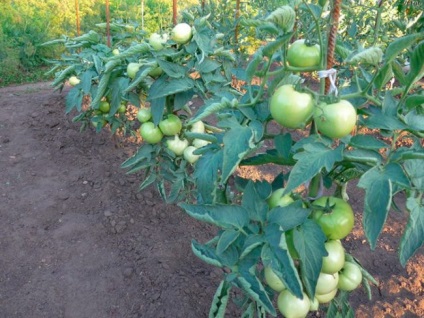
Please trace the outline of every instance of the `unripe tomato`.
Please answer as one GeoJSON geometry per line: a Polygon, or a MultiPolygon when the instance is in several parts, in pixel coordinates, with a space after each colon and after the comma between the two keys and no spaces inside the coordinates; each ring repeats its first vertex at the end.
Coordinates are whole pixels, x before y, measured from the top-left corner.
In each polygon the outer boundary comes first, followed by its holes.
{"type": "Polygon", "coordinates": [[[339,279],[339,275],[338,273],[332,274],[326,274],[321,272],[319,275],[316,286],[315,293],[318,294],[322,295],[330,293],[332,291],[337,288],[337,286],[339,279]]]}
{"type": "Polygon", "coordinates": [[[289,194],[283,195],[285,196],[282,195],[285,189],[284,188],[280,188],[273,192],[269,198],[267,200],[269,208],[271,209],[278,206],[282,207],[286,206],[290,204],[294,201],[290,195],[289,194]]]}
{"type": "Polygon", "coordinates": [[[322,230],[329,240],[330,239],[335,240],[342,239],[350,233],[354,225],[354,216],[353,211],[350,205],[342,199],[334,197],[324,196],[313,202],[313,207],[320,209],[313,210],[312,217],[320,226],[322,230]],[[327,199],[329,204],[328,211],[325,211],[327,203],[327,199]]]}
{"type": "Polygon", "coordinates": [[[184,44],[191,40],[192,34],[192,30],[191,26],[186,23],[179,23],[172,29],[171,34],[171,39],[175,42],[179,44],[184,44]]]}
{"type": "Polygon", "coordinates": [[[192,153],[196,150],[198,149],[193,146],[189,146],[184,150],[183,155],[186,161],[187,161],[192,164],[196,162],[200,157],[200,155],[196,155],[192,153]]]}
{"type": "Polygon", "coordinates": [[[166,141],[167,146],[175,155],[179,156],[183,155],[184,151],[188,146],[189,144],[188,140],[184,139],[181,140],[178,136],[179,135],[175,135],[174,138],[175,139],[170,139],[166,141]]]}
{"type": "Polygon", "coordinates": [[[158,143],[162,140],[163,136],[163,135],[159,127],[156,127],[153,122],[147,122],[142,125],[140,129],[140,133],[144,141],[148,142],[146,143],[154,144],[158,143]]]}
{"type": "Polygon", "coordinates": [[[79,78],[75,76],[71,76],[69,79],[69,83],[71,86],[75,86],[79,84],[80,83],[80,79],[79,78]]]}
{"type": "Polygon", "coordinates": [[[199,120],[200,121],[197,121],[191,125],[190,131],[194,133],[205,133],[205,126],[203,122],[199,120]]]}
{"type": "Polygon", "coordinates": [[[162,50],[164,46],[162,45],[165,44],[167,42],[168,38],[168,34],[164,34],[152,33],[149,38],[149,43],[152,47],[153,49],[157,51],[162,50]]]}
{"type": "Polygon", "coordinates": [[[144,123],[150,120],[152,116],[151,109],[149,108],[140,108],[137,114],[137,119],[142,123],[144,123]]]}
{"type": "Polygon", "coordinates": [[[118,113],[125,113],[126,111],[126,107],[125,103],[121,103],[119,108],[118,109],[118,113]]]}
{"type": "Polygon", "coordinates": [[[99,110],[103,113],[108,113],[110,110],[110,106],[109,102],[105,101],[101,101],[99,105],[99,110]]]}
{"type": "Polygon", "coordinates": [[[331,301],[336,295],[338,291],[338,290],[336,287],[335,289],[326,294],[315,294],[315,297],[321,305],[322,304],[327,303],[331,301]]]}
{"type": "Polygon", "coordinates": [[[209,144],[210,142],[206,140],[200,139],[195,139],[192,141],[192,145],[197,148],[200,148],[205,146],[209,144]]]}
{"type": "Polygon", "coordinates": [[[333,138],[341,138],[346,136],[352,131],[356,124],[357,116],[356,110],[351,103],[346,100],[341,100],[337,103],[331,104],[321,104],[315,109],[314,114],[314,121],[319,132],[328,137],[333,138]]]}
{"type": "Polygon", "coordinates": [[[319,302],[317,298],[315,296],[312,302],[311,300],[310,309],[310,311],[318,311],[320,303],[319,302]]]}
{"type": "Polygon", "coordinates": [[[287,288],[286,287],[284,284],[274,272],[271,267],[265,267],[264,272],[265,280],[268,286],[274,290],[274,291],[279,292],[280,292],[287,288]]]}
{"type": "Polygon", "coordinates": [[[309,311],[310,307],[310,300],[307,295],[303,292],[303,299],[298,298],[294,295],[288,290],[283,290],[279,295],[277,300],[277,304],[278,308],[285,318],[302,318],[306,317],[309,311]]]}
{"type": "Polygon", "coordinates": [[[165,136],[173,136],[180,133],[180,132],[182,128],[182,123],[179,117],[173,114],[171,114],[167,116],[167,118],[159,122],[159,127],[165,136]]]}
{"type": "Polygon", "coordinates": [[[299,67],[311,67],[318,66],[320,62],[320,46],[317,44],[310,46],[306,45],[304,39],[299,39],[291,44],[287,52],[287,59],[288,63],[292,66],[299,67]]]}
{"type": "Polygon", "coordinates": [[[120,53],[119,49],[113,49],[112,54],[116,56],[120,54],[120,53]]]}
{"type": "Polygon", "coordinates": [[[141,66],[141,64],[137,63],[129,63],[127,67],[127,74],[129,78],[134,79],[141,66]]]}
{"type": "Polygon", "coordinates": [[[325,243],[325,247],[329,255],[323,258],[323,262],[321,272],[329,274],[334,274],[342,269],[345,262],[345,251],[340,240],[330,240],[325,243]]]}
{"type": "Polygon", "coordinates": [[[162,68],[158,66],[154,68],[147,74],[154,78],[159,77],[163,72],[162,68]]]}
{"type": "Polygon", "coordinates": [[[272,96],[270,102],[270,111],[273,119],[281,125],[288,128],[303,128],[309,121],[312,116],[314,109],[314,102],[312,96],[307,93],[302,93],[295,91],[293,85],[284,85],[279,87],[272,96]]]}
{"type": "Polygon", "coordinates": [[[351,262],[345,262],[344,266],[342,269],[339,273],[339,278],[338,287],[340,290],[347,291],[351,291],[355,289],[359,286],[362,281],[362,273],[358,265],[355,264],[351,262]]]}

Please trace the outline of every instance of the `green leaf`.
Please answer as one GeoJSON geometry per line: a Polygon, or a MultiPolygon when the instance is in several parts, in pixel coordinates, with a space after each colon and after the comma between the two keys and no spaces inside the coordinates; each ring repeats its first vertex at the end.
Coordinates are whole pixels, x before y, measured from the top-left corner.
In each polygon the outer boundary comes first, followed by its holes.
{"type": "Polygon", "coordinates": [[[70,112],[75,108],[79,111],[81,111],[81,108],[83,97],[82,91],[77,87],[73,87],[68,93],[66,96],[66,106],[65,111],[67,115],[70,112]]]}
{"type": "Polygon", "coordinates": [[[240,259],[243,259],[245,257],[252,251],[259,246],[260,246],[265,243],[264,238],[262,235],[248,235],[244,243],[240,257],[240,259]]]}
{"type": "Polygon", "coordinates": [[[136,153],[121,164],[121,168],[125,169],[130,167],[145,159],[146,159],[150,160],[152,156],[152,152],[154,151],[154,147],[152,145],[148,144],[143,144],[137,151],[136,153]]]}
{"type": "Polygon", "coordinates": [[[198,72],[203,73],[210,73],[220,68],[221,64],[209,58],[205,58],[202,63],[196,63],[196,65],[195,67],[198,72]]]}
{"type": "Polygon", "coordinates": [[[359,163],[364,163],[374,165],[376,165],[382,162],[383,158],[377,151],[365,149],[355,149],[348,151],[344,151],[343,156],[345,160],[351,161],[359,163]]]}
{"type": "Polygon", "coordinates": [[[241,275],[237,277],[237,280],[243,290],[258,303],[263,306],[265,310],[269,313],[274,316],[276,315],[276,311],[264,287],[258,278],[246,271],[240,273],[241,275]]]}
{"type": "Polygon", "coordinates": [[[409,129],[417,131],[424,131],[424,114],[418,113],[416,109],[415,109],[411,111],[405,116],[405,122],[408,124],[409,128],[409,129]]]}
{"type": "Polygon", "coordinates": [[[115,114],[120,106],[122,99],[123,94],[125,90],[129,83],[129,79],[125,77],[116,77],[112,82],[110,86],[111,95],[111,99],[110,103],[111,105],[110,114],[115,114]]]}
{"type": "Polygon", "coordinates": [[[220,236],[218,241],[216,250],[217,254],[223,254],[229,247],[231,245],[235,242],[241,233],[239,231],[232,229],[228,229],[224,231],[223,231],[220,236]]]}
{"type": "Polygon", "coordinates": [[[358,148],[373,150],[378,150],[382,148],[388,148],[389,146],[384,142],[371,135],[367,134],[363,135],[359,134],[358,135],[352,136],[352,137],[349,142],[349,145],[358,148]]]}
{"type": "Polygon", "coordinates": [[[383,114],[386,115],[395,117],[397,116],[398,102],[389,91],[386,91],[385,94],[382,107],[383,114]]]}
{"type": "Polygon", "coordinates": [[[336,162],[342,161],[343,155],[342,157],[344,145],[342,144],[335,149],[329,148],[320,143],[311,143],[304,146],[304,151],[299,153],[294,156],[294,158],[299,160],[294,166],[290,174],[284,193],[287,194],[302,184],[308,181],[324,168],[328,171],[330,171],[336,162]]]}
{"type": "Polygon", "coordinates": [[[231,284],[227,282],[224,280],[222,280],[215,293],[213,299],[210,309],[209,314],[209,318],[224,318],[225,316],[226,308],[228,303],[229,295],[231,288],[231,284]]]}
{"type": "Polygon", "coordinates": [[[410,70],[408,74],[406,76],[406,87],[404,91],[404,95],[406,95],[409,91],[413,84],[420,80],[424,75],[424,41],[421,41],[416,47],[412,53],[411,57],[410,58],[410,70]]]}
{"type": "Polygon", "coordinates": [[[403,165],[405,169],[407,174],[411,181],[414,187],[419,190],[424,192],[424,160],[422,159],[414,159],[412,160],[406,160],[403,165]]]}
{"type": "Polygon", "coordinates": [[[225,229],[231,229],[235,228],[240,230],[244,227],[249,223],[249,216],[247,211],[244,207],[236,205],[223,205],[225,204],[207,205],[208,204],[200,205],[180,203],[179,206],[185,210],[190,216],[198,220],[216,225],[225,229]]]}
{"type": "Polygon", "coordinates": [[[255,221],[263,222],[266,220],[266,216],[268,211],[268,206],[265,200],[258,194],[257,190],[253,181],[249,180],[247,186],[245,187],[242,199],[242,206],[247,210],[249,214],[249,218],[255,221]]]}
{"type": "Polygon", "coordinates": [[[283,231],[287,231],[305,222],[311,211],[303,206],[302,202],[299,200],[287,206],[282,207],[278,206],[272,209],[269,214],[268,220],[270,223],[274,223],[279,225],[283,231]]]}
{"type": "Polygon", "coordinates": [[[148,96],[148,100],[152,101],[152,100],[176,94],[182,92],[191,90],[194,86],[194,81],[190,78],[187,77],[175,79],[166,78],[166,76],[162,76],[153,83],[149,90],[148,96]]]}
{"type": "Polygon", "coordinates": [[[212,247],[205,245],[203,245],[194,240],[192,240],[192,242],[191,247],[194,254],[203,261],[207,263],[208,264],[219,267],[223,267],[218,257],[215,252],[215,251],[212,247]]]}
{"type": "Polygon", "coordinates": [[[167,75],[173,78],[181,78],[186,77],[186,73],[188,72],[188,68],[175,63],[170,62],[163,60],[157,60],[158,64],[167,75]]]}
{"type": "Polygon", "coordinates": [[[388,81],[392,79],[393,75],[392,67],[390,63],[386,63],[382,68],[380,68],[376,77],[374,83],[376,89],[379,90],[384,86],[386,85],[388,81]]]}
{"type": "Polygon", "coordinates": [[[312,299],[315,294],[315,287],[321,270],[323,257],[328,255],[324,245],[326,237],[317,223],[309,219],[293,230],[293,239],[295,248],[299,256],[300,264],[301,277],[307,293],[312,299]]]}
{"type": "Polygon", "coordinates": [[[251,150],[255,148],[253,141],[254,137],[254,133],[250,127],[239,126],[235,126],[225,133],[223,140],[224,147],[221,184],[225,184],[230,176],[236,169],[241,161],[251,150]]]}
{"type": "Polygon", "coordinates": [[[291,166],[295,164],[296,162],[291,155],[289,158],[285,158],[278,154],[278,153],[276,149],[269,149],[264,153],[260,153],[252,157],[247,158],[242,160],[240,163],[241,166],[246,166],[262,165],[271,163],[281,165],[287,165],[291,166]]]}
{"type": "Polygon", "coordinates": [[[223,150],[219,150],[215,152],[208,152],[202,155],[196,163],[195,168],[194,175],[193,175],[196,181],[198,193],[200,197],[200,202],[209,204],[215,201],[216,192],[218,185],[218,178],[219,176],[218,171],[221,169],[223,157],[223,150]]]}
{"type": "Polygon", "coordinates": [[[385,52],[385,57],[386,63],[388,63],[395,59],[398,54],[420,40],[424,38],[424,37],[423,33],[414,33],[416,34],[411,34],[395,40],[389,44],[385,52]]]}
{"type": "Polygon", "coordinates": [[[408,109],[411,109],[424,104],[424,95],[409,95],[405,100],[405,104],[408,109]]]}
{"type": "Polygon", "coordinates": [[[414,254],[424,243],[424,207],[423,203],[418,199],[413,197],[409,197],[406,202],[406,206],[410,212],[410,214],[406,228],[401,240],[400,247],[399,255],[402,266],[405,266],[407,262],[414,254]]]}
{"type": "Polygon", "coordinates": [[[408,128],[408,127],[397,118],[396,117],[383,114],[374,114],[369,117],[368,118],[363,120],[363,122],[368,128],[373,129],[382,129],[391,131],[400,130],[404,130],[408,128]]]}
{"type": "Polygon", "coordinates": [[[286,159],[289,159],[292,145],[293,142],[290,133],[285,133],[287,134],[281,134],[274,137],[274,143],[275,147],[277,150],[279,155],[286,159]]]}
{"type": "Polygon", "coordinates": [[[166,97],[162,97],[162,98],[153,99],[150,103],[150,106],[152,115],[152,119],[153,123],[157,126],[162,119],[165,111],[166,103],[166,97]]]}

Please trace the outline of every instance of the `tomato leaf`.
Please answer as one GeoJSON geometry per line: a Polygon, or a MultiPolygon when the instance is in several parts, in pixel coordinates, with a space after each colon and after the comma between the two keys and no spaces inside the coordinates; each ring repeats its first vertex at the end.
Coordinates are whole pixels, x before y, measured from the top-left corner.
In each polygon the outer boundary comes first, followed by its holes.
{"type": "Polygon", "coordinates": [[[75,108],[79,111],[81,111],[81,108],[83,97],[82,91],[77,87],[73,87],[68,93],[66,96],[66,107],[65,111],[67,115],[70,112],[75,108]]]}
{"type": "Polygon", "coordinates": [[[293,142],[290,133],[285,133],[287,134],[281,134],[274,137],[274,142],[275,148],[277,149],[279,156],[280,154],[283,158],[288,159],[290,158],[290,153],[292,145],[293,142]]]}
{"type": "Polygon", "coordinates": [[[409,219],[404,233],[401,240],[400,247],[399,255],[402,266],[405,266],[407,262],[414,254],[424,243],[424,205],[422,200],[412,197],[407,198],[406,207],[410,212],[409,219]]]}
{"type": "Polygon", "coordinates": [[[307,293],[312,299],[315,294],[315,287],[321,270],[323,257],[328,255],[324,245],[326,238],[319,225],[310,219],[305,222],[293,230],[293,237],[294,245],[300,259],[300,266],[301,276],[307,293]]]}
{"type": "Polygon", "coordinates": [[[245,257],[252,251],[256,248],[262,245],[265,241],[263,236],[261,235],[248,235],[246,239],[241,250],[242,250],[240,257],[240,259],[243,259],[245,257]]]}
{"type": "Polygon", "coordinates": [[[237,239],[241,233],[239,231],[232,229],[228,229],[224,231],[223,231],[219,237],[218,243],[217,244],[216,251],[218,255],[223,254],[237,239]]]}
{"type": "Polygon", "coordinates": [[[410,59],[410,70],[406,76],[406,87],[404,91],[404,95],[406,95],[409,91],[413,84],[419,80],[424,76],[424,58],[423,60],[424,52],[424,40],[417,45],[417,46],[412,53],[412,55],[410,59]]]}
{"type": "Polygon", "coordinates": [[[214,248],[211,247],[207,245],[203,245],[199,243],[195,240],[192,240],[192,242],[191,247],[194,254],[203,261],[207,263],[208,264],[219,267],[223,267],[218,257],[215,252],[214,248]]]}
{"type": "Polygon", "coordinates": [[[227,282],[224,280],[222,280],[215,293],[213,299],[210,309],[209,314],[209,318],[224,318],[229,297],[229,293],[231,289],[231,284],[227,282]]]}
{"type": "Polygon", "coordinates": [[[240,163],[241,166],[246,165],[250,166],[257,165],[262,165],[270,163],[272,163],[280,165],[294,165],[295,163],[292,156],[288,157],[290,158],[285,158],[278,154],[277,150],[275,149],[271,149],[263,153],[258,154],[252,157],[247,158],[242,160],[240,163]]]}
{"type": "Polygon", "coordinates": [[[418,41],[424,38],[424,35],[421,33],[416,33],[414,34],[410,34],[395,40],[389,44],[385,52],[385,57],[386,63],[388,63],[395,59],[398,54],[412,45],[418,41]]]}
{"type": "Polygon", "coordinates": [[[415,188],[419,190],[424,192],[424,170],[422,169],[424,165],[424,160],[422,159],[416,159],[412,160],[406,160],[404,164],[404,167],[407,173],[407,174],[415,188]]]}
{"type": "Polygon", "coordinates": [[[129,79],[125,77],[118,77],[114,79],[113,80],[111,84],[110,83],[111,98],[110,102],[111,106],[109,113],[111,114],[115,114],[120,106],[122,98],[122,96],[125,90],[129,83],[129,79]]]}
{"type": "Polygon", "coordinates": [[[235,228],[240,230],[244,227],[249,223],[249,218],[248,211],[244,207],[236,205],[226,205],[222,204],[210,205],[202,205],[188,204],[182,203],[178,205],[185,210],[189,215],[198,220],[216,225],[217,226],[226,229],[231,229],[235,228]]]}
{"type": "Polygon", "coordinates": [[[194,86],[194,82],[191,78],[187,77],[175,79],[169,78],[162,76],[154,82],[151,86],[149,90],[148,96],[148,100],[152,101],[152,100],[182,92],[191,90],[194,86]]]}
{"type": "Polygon", "coordinates": [[[386,64],[380,69],[379,70],[374,83],[376,89],[379,90],[385,85],[387,84],[387,82],[393,78],[393,73],[392,66],[389,62],[388,64],[386,64]]]}
{"type": "Polygon", "coordinates": [[[400,130],[404,130],[408,128],[408,126],[407,126],[396,117],[387,115],[380,113],[378,114],[374,114],[370,116],[366,119],[362,119],[363,124],[367,126],[368,128],[373,129],[382,129],[391,131],[400,130]]]}
{"type": "Polygon", "coordinates": [[[247,210],[249,214],[249,218],[255,221],[264,222],[266,218],[268,210],[268,206],[265,200],[261,198],[261,197],[258,193],[254,183],[250,180],[245,188],[242,199],[242,206],[247,210]]]}
{"type": "Polygon", "coordinates": [[[205,203],[212,203],[215,199],[219,175],[218,172],[222,165],[223,155],[223,151],[222,149],[215,152],[208,152],[202,155],[196,163],[195,170],[193,175],[196,181],[198,193],[198,201],[205,203]]]}
{"type": "Polygon", "coordinates": [[[309,180],[324,168],[328,171],[330,171],[336,162],[342,161],[344,145],[342,144],[335,149],[327,147],[320,143],[312,143],[304,145],[304,151],[295,155],[294,158],[298,160],[291,171],[285,190],[284,194],[288,193],[309,180]]]}
{"type": "Polygon", "coordinates": [[[389,91],[386,91],[383,102],[382,108],[383,114],[396,117],[397,115],[397,111],[399,102],[397,101],[389,91]]]}
{"type": "Polygon", "coordinates": [[[274,208],[269,212],[268,222],[278,224],[282,229],[283,231],[287,231],[305,222],[311,211],[307,209],[302,206],[302,201],[298,200],[287,206],[282,207],[278,206],[274,208]]]}
{"type": "Polygon", "coordinates": [[[357,134],[359,135],[352,136],[352,137],[349,142],[349,145],[358,148],[374,150],[378,150],[382,148],[388,148],[389,146],[384,142],[371,135],[365,135],[357,134]]]}

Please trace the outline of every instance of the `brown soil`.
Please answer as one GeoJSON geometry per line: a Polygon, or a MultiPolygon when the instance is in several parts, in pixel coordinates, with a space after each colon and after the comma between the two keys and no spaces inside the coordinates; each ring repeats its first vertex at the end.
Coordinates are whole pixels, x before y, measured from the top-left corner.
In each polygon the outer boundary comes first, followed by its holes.
{"type": "MultiPolygon", "coordinates": [[[[0,88],[0,317],[73,317],[77,318],[138,317],[148,318],[171,317],[198,318],[207,316],[211,300],[221,277],[221,271],[202,262],[192,255],[189,242],[194,238],[203,241],[213,236],[215,229],[191,219],[176,206],[164,204],[153,187],[138,193],[139,180],[121,169],[119,165],[135,151],[136,145],[124,141],[119,148],[107,132],[96,134],[91,130],[80,133],[79,126],[64,114],[64,93],[54,92],[48,83],[0,88]]],[[[401,232],[406,220],[405,213],[392,212],[375,252],[371,251],[364,237],[359,220],[354,231],[345,241],[346,249],[361,261],[371,274],[379,280],[381,286],[372,288],[373,298],[370,302],[362,289],[355,291],[350,299],[357,311],[356,317],[424,317],[424,261],[423,248],[404,268],[400,266],[396,250],[401,232]]],[[[357,212],[361,211],[363,193],[354,190],[350,201],[357,212]]],[[[245,172],[254,177],[259,172],[249,167],[245,172]]],[[[235,317],[234,311],[230,311],[227,317],[235,317]]]]}

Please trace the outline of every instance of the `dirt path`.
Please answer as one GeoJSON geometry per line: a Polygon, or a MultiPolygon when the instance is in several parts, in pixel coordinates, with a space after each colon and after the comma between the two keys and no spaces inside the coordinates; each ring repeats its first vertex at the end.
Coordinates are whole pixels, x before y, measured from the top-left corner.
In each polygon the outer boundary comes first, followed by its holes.
{"type": "MultiPolygon", "coordinates": [[[[190,241],[195,238],[201,241],[211,237],[215,229],[191,220],[177,208],[163,203],[153,188],[141,193],[137,192],[139,180],[133,175],[127,175],[119,166],[137,147],[128,143],[117,149],[107,132],[96,134],[92,131],[79,132],[79,126],[64,115],[64,95],[53,91],[47,83],[0,89],[0,317],[61,317],[90,318],[123,317],[170,318],[177,317],[192,318],[207,317],[211,298],[221,277],[220,271],[199,261],[191,254],[190,241]]],[[[424,317],[424,257],[422,251],[403,269],[399,264],[395,248],[399,239],[399,230],[405,219],[404,215],[398,213],[390,222],[375,253],[371,253],[364,239],[359,225],[346,242],[347,247],[381,282],[380,290],[373,288],[374,299],[369,303],[363,291],[356,291],[351,298],[357,310],[357,317],[424,317]]],[[[360,210],[360,194],[351,202],[360,210]]]]}

